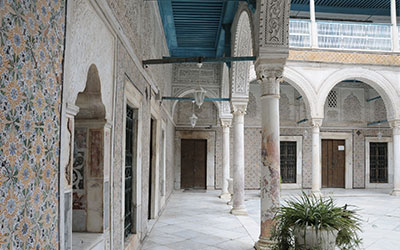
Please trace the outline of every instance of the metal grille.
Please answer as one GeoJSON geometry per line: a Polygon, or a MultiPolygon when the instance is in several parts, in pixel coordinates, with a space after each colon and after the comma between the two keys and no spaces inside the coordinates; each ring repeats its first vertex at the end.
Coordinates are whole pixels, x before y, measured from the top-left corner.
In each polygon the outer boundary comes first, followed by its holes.
{"type": "Polygon", "coordinates": [[[281,175],[282,183],[296,183],[296,175],[297,155],[296,142],[282,141],[284,142],[280,142],[280,161],[281,175]]]}
{"type": "Polygon", "coordinates": [[[331,108],[336,108],[337,106],[337,92],[334,90],[330,91],[330,92],[328,96],[328,107],[331,108]]]}
{"type": "Polygon", "coordinates": [[[133,161],[133,152],[134,120],[134,111],[131,107],[127,106],[126,117],[126,134],[125,157],[125,214],[124,231],[125,237],[129,236],[132,232],[133,226],[133,211],[132,207],[133,191],[132,189],[133,185],[132,165],[133,161]]]}
{"type": "Polygon", "coordinates": [[[388,183],[388,156],[387,143],[370,143],[370,183],[388,183]]]}

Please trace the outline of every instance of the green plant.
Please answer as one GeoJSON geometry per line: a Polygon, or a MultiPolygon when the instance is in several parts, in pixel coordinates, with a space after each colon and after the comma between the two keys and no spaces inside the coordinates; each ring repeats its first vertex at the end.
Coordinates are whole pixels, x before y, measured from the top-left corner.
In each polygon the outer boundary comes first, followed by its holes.
{"type": "Polygon", "coordinates": [[[308,227],[312,227],[317,233],[321,230],[337,230],[338,234],[335,245],[341,249],[354,249],[360,247],[361,239],[358,235],[361,230],[360,226],[361,220],[356,210],[350,210],[348,204],[342,207],[336,206],[332,198],[318,198],[314,195],[308,196],[304,191],[300,197],[288,200],[286,205],[281,206],[277,211],[274,218],[276,223],[272,233],[271,239],[277,242],[274,249],[284,250],[295,249],[294,230],[304,230],[308,227]]]}

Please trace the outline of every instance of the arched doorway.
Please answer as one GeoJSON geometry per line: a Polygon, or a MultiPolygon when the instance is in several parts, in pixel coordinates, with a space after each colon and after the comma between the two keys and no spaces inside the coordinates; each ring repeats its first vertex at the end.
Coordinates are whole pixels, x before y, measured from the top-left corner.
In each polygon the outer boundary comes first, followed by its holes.
{"type": "Polygon", "coordinates": [[[383,187],[387,188],[393,183],[392,144],[392,131],[389,125],[387,112],[388,108],[385,104],[390,102],[385,95],[368,84],[364,81],[355,79],[341,81],[331,88],[325,100],[324,107],[324,118],[321,129],[321,180],[322,188],[376,188],[383,187]]]}
{"type": "Polygon", "coordinates": [[[110,129],[106,123],[106,112],[101,96],[101,85],[98,71],[95,65],[91,65],[88,71],[86,86],[83,92],[78,93],[75,105],[79,107],[79,111],[75,117],[74,140],[74,156],[72,186],[73,186],[73,201],[72,205],[73,209],[72,223],[73,239],[73,247],[90,247],[94,244],[102,244],[103,234],[108,229],[109,219],[109,201],[109,190],[108,179],[110,152],[110,129]],[[74,232],[89,233],[97,233],[88,238],[85,236],[83,241],[81,236],[74,232]],[[78,242],[74,237],[79,238],[78,242]]]}

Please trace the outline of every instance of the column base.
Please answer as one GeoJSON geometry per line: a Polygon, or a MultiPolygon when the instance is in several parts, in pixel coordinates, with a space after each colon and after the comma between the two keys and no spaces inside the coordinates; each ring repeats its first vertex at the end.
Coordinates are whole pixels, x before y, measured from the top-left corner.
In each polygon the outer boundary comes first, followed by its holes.
{"type": "Polygon", "coordinates": [[[231,199],[231,195],[228,193],[221,193],[223,194],[219,195],[219,199],[220,198],[224,200],[230,200],[231,199]]]}
{"type": "Polygon", "coordinates": [[[231,208],[233,209],[229,212],[232,214],[236,216],[248,216],[248,213],[246,208],[244,207],[241,207],[237,208],[231,208]]]}
{"type": "Polygon", "coordinates": [[[276,242],[270,240],[263,237],[260,237],[260,238],[255,244],[254,248],[258,250],[269,250],[273,248],[276,242]]]}
{"type": "Polygon", "coordinates": [[[400,196],[400,190],[393,190],[391,193],[392,196],[400,196]]]}

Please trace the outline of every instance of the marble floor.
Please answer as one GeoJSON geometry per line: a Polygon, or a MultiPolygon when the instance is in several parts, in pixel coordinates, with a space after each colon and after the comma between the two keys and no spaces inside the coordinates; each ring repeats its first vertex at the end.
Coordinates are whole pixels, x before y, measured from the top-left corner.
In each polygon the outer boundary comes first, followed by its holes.
{"type": "MultiPolygon", "coordinates": [[[[252,249],[259,235],[259,229],[260,205],[257,191],[246,191],[246,205],[250,216],[234,216],[229,214],[230,208],[225,202],[218,198],[219,191],[208,191],[203,193],[195,192],[185,192],[177,191],[171,195],[166,208],[153,227],[143,244],[142,249],[147,250],[211,249],[240,250],[252,249]]],[[[327,189],[323,191],[325,195],[333,196],[338,205],[351,204],[358,207],[363,220],[363,249],[390,250],[400,249],[400,197],[395,197],[388,195],[389,190],[361,190],[327,189]]],[[[282,192],[282,201],[286,199],[301,192],[294,190],[282,192]]]]}

